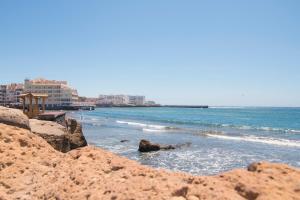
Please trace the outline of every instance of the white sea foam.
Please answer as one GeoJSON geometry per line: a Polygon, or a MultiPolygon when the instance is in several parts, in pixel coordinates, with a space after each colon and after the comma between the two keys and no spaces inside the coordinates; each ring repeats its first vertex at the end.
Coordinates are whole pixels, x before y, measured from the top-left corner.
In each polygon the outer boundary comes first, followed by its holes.
{"type": "Polygon", "coordinates": [[[248,126],[244,125],[246,126],[241,126],[240,129],[245,130],[249,130],[253,128],[250,126],[248,126]]]}
{"type": "Polygon", "coordinates": [[[125,124],[135,126],[143,127],[147,127],[149,125],[146,124],[134,122],[124,121],[117,120],[116,122],[120,124],[125,124]]]}
{"type": "Polygon", "coordinates": [[[166,130],[159,129],[155,129],[143,128],[143,132],[163,132],[166,130]]]}
{"type": "Polygon", "coordinates": [[[242,137],[236,136],[219,135],[215,134],[206,134],[206,136],[222,139],[227,140],[245,141],[250,142],[254,142],[267,144],[274,145],[287,146],[296,147],[300,147],[300,142],[283,139],[279,139],[263,137],[249,136],[242,137]]]}
{"type": "Polygon", "coordinates": [[[295,133],[300,133],[300,130],[289,130],[290,132],[295,133]]]}
{"type": "Polygon", "coordinates": [[[158,132],[174,129],[176,128],[165,126],[160,125],[146,124],[136,122],[124,121],[117,120],[116,122],[120,124],[127,124],[127,125],[139,127],[143,128],[143,131],[150,132],[158,132]]]}

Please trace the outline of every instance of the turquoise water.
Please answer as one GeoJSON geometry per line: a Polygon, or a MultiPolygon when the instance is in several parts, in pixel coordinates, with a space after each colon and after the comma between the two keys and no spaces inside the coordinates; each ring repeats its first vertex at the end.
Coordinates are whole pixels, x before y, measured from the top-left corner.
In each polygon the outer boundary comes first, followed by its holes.
{"type": "Polygon", "coordinates": [[[217,107],[206,109],[174,108],[99,108],[94,111],[81,111],[70,114],[80,120],[83,124],[85,134],[89,143],[98,146],[134,160],[146,165],[178,171],[183,171],[195,174],[204,175],[210,175],[225,171],[239,167],[245,167],[252,162],[264,160],[274,162],[281,162],[289,164],[293,166],[300,167],[300,108],[263,108],[231,107],[217,107]],[[139,153],[137,150],[140,139],[146,139],[156,143],[167,144],[185,144],[180,148],[170,151],[164,151],[149,153],[139,153]],[[130,140],[122,144],[120,140],[130,140]]]}

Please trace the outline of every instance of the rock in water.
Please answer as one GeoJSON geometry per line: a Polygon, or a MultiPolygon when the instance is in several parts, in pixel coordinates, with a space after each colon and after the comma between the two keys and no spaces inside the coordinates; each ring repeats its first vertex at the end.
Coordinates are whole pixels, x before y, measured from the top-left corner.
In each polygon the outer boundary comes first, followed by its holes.
{"type": "Polygon", "coordinates": [[[28,118],[21,110],[8,108],[0,106],[0,123],[1,123],[22,128],[29,130],[30,130],[29,120],[28,118]]]}
{"type": "Polygon", "coordinates": [[[155,151],[159,151],[161,148],[159,144],[153,144],[149,141],[145,140],[141,140],[139,146],[139,151],[142,152],[148,152],[155,151]]]}
{"type": "Polygon", "coordinates": [[[175,147],[171,145],[161,145],[160,148],[162,150],[171,150],[175,149],[175,147]]]}
{"type": "Polygon", "coordinates": [[[171,145],[166,145],[154,144],[147,140],[141,140],[139,146],[139,151],[142,152],[149,152],[163,150],[168,150],[175,149],[175,147],[171,145]]]}

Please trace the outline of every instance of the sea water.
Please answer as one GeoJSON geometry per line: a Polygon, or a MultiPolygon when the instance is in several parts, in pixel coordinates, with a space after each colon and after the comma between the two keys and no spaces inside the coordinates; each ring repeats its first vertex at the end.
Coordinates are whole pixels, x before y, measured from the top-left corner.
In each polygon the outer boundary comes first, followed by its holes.
{"type": "Polygon", "coordinates": [[[80,111],[68,113],[82,122],[84,133],[89,144],[95,145],[120,155],[137,161],[145,165],[177,171],[183,171],[198,175],[211,175],[237,168],[245,168],[248,164],[258,161],[268,161],[273,162],[286,163],[293,166],[300,167],[300,108],[273,108],[251,107],[212,107],[207,109],[187,108],[172,108],[161,107],[157,108],[98,108],[94,111],[80,111]],[[155,143],[163,144],[182,145],[181,147],[174,150],[145,153],[138,152],[139,140],[145,139],[155,143]],[[129,140],[126,142],[120,142],[123,140],[129,140]]]}

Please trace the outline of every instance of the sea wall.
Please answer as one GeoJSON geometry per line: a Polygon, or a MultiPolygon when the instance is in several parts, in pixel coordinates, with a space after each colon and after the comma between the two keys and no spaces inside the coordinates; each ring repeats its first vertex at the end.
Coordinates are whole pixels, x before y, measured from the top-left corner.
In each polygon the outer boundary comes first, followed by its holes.
{"type": "Polygon", "coordinates": [[[66,153],[55,150],[47,141],[27,128],[21,128],[10,123],[0,122],[0,200],[21,199],[96,199],[165,199],[181,200],[218,199],[300,199],[300,170],[283,164],[276,164],[264,162],[252,164],[246,169],[238,169],[215,176],[194,176],[184,173],[177,173],[164,170],[159,170],[148,167],[93,146],[88,146],[75,149],[66,153]]]}

